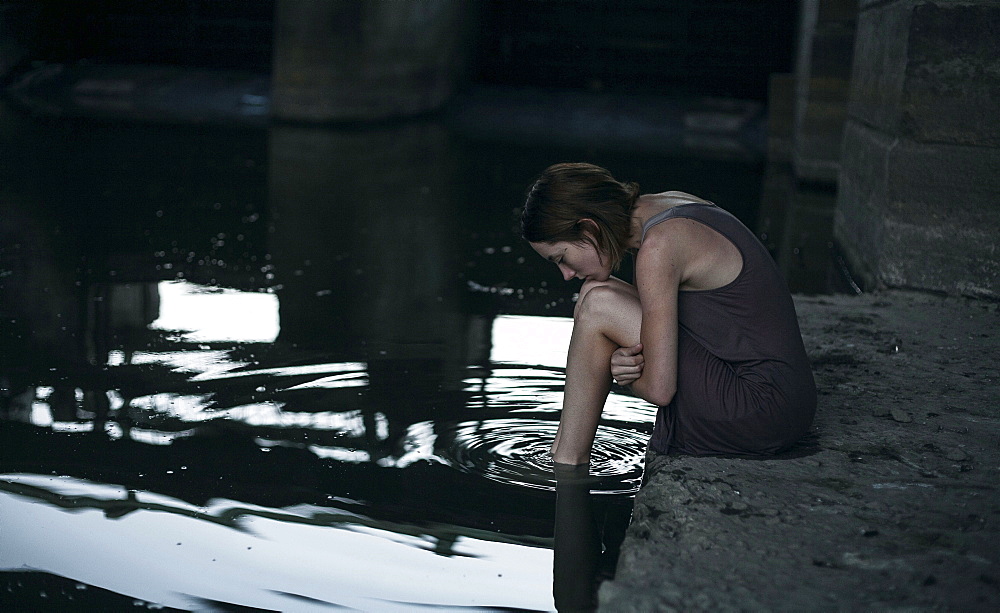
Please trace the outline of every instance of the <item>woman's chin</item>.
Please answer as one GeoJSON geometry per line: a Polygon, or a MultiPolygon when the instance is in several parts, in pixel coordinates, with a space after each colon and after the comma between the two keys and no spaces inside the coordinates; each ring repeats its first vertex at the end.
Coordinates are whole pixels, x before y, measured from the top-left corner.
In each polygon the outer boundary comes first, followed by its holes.
{"type": "Polygon", "coordinates": [[[600,283],[608,281],[610,279],[610,275],[592,275],[584,278],[583,281],[584,284],[591,283],[600,283]]]}

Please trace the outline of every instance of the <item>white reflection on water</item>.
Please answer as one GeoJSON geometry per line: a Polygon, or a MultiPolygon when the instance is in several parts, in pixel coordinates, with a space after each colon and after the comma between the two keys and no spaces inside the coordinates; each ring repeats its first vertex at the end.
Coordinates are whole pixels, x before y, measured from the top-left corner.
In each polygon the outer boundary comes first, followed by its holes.
{"type": "Polygon", "coordinates": [[[130,363],[134,365],[151,364],[161,364],[168,367],[177,372],[187,372],[210,378],[239,367],[246,366],[246,363],[231,361],[229,351],[217,350],[157,352],[137,351],[132,355],[130,363]]]}
{"type": "Polygon", "coordinates": [[[273,342],[277,337],[280,329],[278,299],[274,293],[248,292],[202,286],[185,281],[166,281],[158,284],[159,299],[159,317],[149,327],[154,330],[179,331],[179,340],[198,342],[221,341],[252,342],[273,342]]]}
{"type": "Polygon", "coordinates": [[[369,381],[367,375],[352,372],[328,376],[309,382],[286,388],[288,390],[319,389],[335,389],[351,387],[364,387],[368,385],[369,381]]]}
{"type": "Polygon", "coordinates": [[[210,601],[277,610],[329,610],[330,605],[380,611],[415,610],[433,607],[552,609],[552,543],[539,542],[537,547],[511,542],[489,533],[450,526],[420,527],[375,520],[332,508],[303,505],[281,509],[216,499],[201,508],[167,496],[141,491],[128,494],[121,488],[64,477],[0,474],[6,492],[0,492],[0,512],[6,528],[0,533],[0,570],[40,570],[146,601],[177,608],[197,608],[210,601]],[[76,503],[67,508],[43,503],[18,488],[30,487],[38,497],[76,503]],[[111,520],[104,512],[113,509],[127,511],[111,520]],[[445,576],[461,580],[441,581],[445,576]]]}
{"type": "Polygon", "coordinates": [[[444,462],[436,455],[435,446],[438,436],[435,430],[435,422],[422,422],[409,425],[402,443],[403,454],[398,457],[391,457],[381,458],[378,462],[379,466],[403,468],[418,461],[426,461],[440,463],[444,462]]]}
{"type": "Polygon", "coordinates": [[[339,462],[350,463],[366,463],[371,461],[371,455],[368,451],[355,449],[351,449],[340,447],[335,447],[315,445],[310,445],[305,448],[320,458],[327,459],[332,459],[339,462]]]}
{"type": "Polygon", "coordinates": [[[292,376],[316,374],[366,372],[367,364],[363,362],[340,362],[338,363],[327,363],[245,370],[233,372],[208,372],[199,374],[191,378],[192,381],[204,381],[257,376],[292,376]]]}
{"type": "Polygon", "coordinates": [[[499,316],[493,321],[491,361],[495,363],[513,363],[564,368],[573,322],[571,318],[527,316],[499,316]]]}
{"type": "Polygon", "coordinates": [[[211,404],[211,394],[188,395],[172,393],[158,393],[150,395],[137,397],[129,403],[133,407],[173,417],[187,421],[201,421],[213,417],[204,410],[211,404]]]}

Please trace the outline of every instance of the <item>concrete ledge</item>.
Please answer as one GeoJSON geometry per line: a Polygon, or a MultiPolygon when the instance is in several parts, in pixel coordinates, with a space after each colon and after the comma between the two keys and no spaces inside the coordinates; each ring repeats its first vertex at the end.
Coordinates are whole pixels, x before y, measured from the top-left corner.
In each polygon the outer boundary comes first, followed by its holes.
{"type": "Polygon", "coordinates": [[[601,587],[600,611],[988,611],[1000,609],[1000,552],[994,545],[1000,537],[1000,450],[995,443],[1000,432],[996,398],[1000,397],[1000,373],[994,360],[998,304],[899,291],[874,294],[795,299],[801,327],[821,395],[813,436],[792,452],[764,460],[650,455],[614,581],[601,587]]]}

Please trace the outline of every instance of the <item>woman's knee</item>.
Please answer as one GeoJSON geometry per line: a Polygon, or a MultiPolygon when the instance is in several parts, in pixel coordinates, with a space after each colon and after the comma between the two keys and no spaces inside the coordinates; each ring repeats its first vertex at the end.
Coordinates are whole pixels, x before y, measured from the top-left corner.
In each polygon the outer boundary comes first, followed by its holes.
{"type": "Polygon", "coordinates": [[[574,319],[588,321],[596,320],[605,321],[631,315],[637,318],[641,318],[641,306],[633,287],[617,279],[595,282],[587,281],[581,289],[574,312],[574,319]]]}

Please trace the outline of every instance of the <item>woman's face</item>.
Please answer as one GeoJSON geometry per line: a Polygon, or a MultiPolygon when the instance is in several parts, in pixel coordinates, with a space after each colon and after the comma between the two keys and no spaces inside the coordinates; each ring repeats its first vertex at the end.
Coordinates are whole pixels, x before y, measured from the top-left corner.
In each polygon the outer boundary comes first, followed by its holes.
{"type": "Polygon", "coordinates": [[[602,258],[593,244],[588,241],[572,242],[559,241],[551,243],[545,242],[535,242],[529,243],[536,252],[546,259],[556,264],[566,281],[576,278],[587,280],[606,281],[611,275],[611,268],[607,263],[607,258],[602,258]]]}

